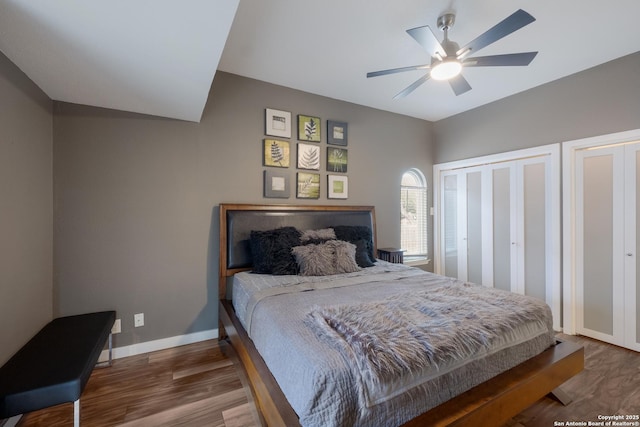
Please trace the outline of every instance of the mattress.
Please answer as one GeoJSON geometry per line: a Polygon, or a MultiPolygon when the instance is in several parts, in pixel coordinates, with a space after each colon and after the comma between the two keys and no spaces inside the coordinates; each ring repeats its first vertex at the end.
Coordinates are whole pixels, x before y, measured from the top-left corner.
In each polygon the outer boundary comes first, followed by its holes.
{"type": "MultiPolygon", "coordinates": [[[[233,281],[233,303],[237,315],[304,426],[332,426],[355,425],[366,426],[399,425],[453,397],[542,352],[555,342],[550,309],[540,300],[499,290],[466,283],[399,264],[378,261],[375,265],[357,272],[332,276],[275,276],[246,273],[235,274],[233,281]],[[432,305],[449,310],[447,305],[453,294],[462,295],[466,298],[456,303],[462,318],[470,318],[471,322],[455,319],[461,327],[452,328],[437,315],[436,329],[429,314],[425,317],[430,326],[422,329],[441,331],[435,336],[411,333],[395,340],[399,346],[395,350],[373,351],[364,358],[335,325],[365,316],[352,314],[398,306],[396,316],[406,323],[410,312],[422,317],[432,305]],[[487,338],[482,331],[469,342],[456,345],[459,333],[481,323],[472,319],[478,313],[494,310],[504,316],[523,311],[523,307],[535,314],[535,318],[515,321],[509,318],[489,326],[489,330],[501,330],[500,334],[487,338]],[[451,357],[441,357],[434,352],[430,359],[418,364],[409,364],[405,359],[399,362],[393,375],[389,375],[386,356],[395,360],[416,334],[423,340],[412,344],[420,346],[426,341],[440,341],[440,347],[452,353],[451,357]],[[381,373],[374,370],[375,365],[381,365],[381,373]]],[[[383,317],[374,313],[370,317],[373,322],[383,317]]]]}

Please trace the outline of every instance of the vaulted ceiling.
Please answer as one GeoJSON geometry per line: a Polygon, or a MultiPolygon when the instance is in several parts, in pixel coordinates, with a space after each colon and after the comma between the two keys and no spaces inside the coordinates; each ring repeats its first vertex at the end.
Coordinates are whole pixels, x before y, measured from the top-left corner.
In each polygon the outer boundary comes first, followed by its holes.
{"type": "Polygon", "coordinates": [[[632,53],[640,51],[640,0],[586,0],[540,1],[408,0],[393,3],[383,0],[316,1],[300,0],[121,0],[80,2],[75,0],[0,0],[0,50],[42,89],[51,99],[199,122],[217,69],[227,72],[328,97],[427,120],[436,121],[632,53]],[[366,72],[429,63],[430,56],[405,30],[428,24],[441,41],[442,35],[435,23],[443,12],[454,12],[457,18],[448,38],[464,45],[521,7],[535,17],[536,21],[483,49],[481,56],[530,51],[540,52],[527,67],[468,67],[462,72],[473,89],[457,97],[446,82],[427,81],[406,97],[394,100],[394,96],[426,72],[419,70],[367,79],[366,72]]]}

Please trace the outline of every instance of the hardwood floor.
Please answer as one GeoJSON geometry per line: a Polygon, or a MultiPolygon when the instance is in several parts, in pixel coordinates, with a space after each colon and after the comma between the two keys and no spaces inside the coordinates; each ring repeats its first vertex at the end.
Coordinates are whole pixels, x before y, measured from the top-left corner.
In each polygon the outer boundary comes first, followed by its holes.
{"type": "Polygon", "coordinates": [[[574,400],[569,405],[565,406],[547,396],[514,418],[506,426],[521,427],[533,427],[554,426],[554,422],[580,421],[585,423],[603,421],[598,418],[599,415],[640,415],[640,353],[584,337],[571,336],[560,334],[560,338],[577,342],[585,347],[585,370],[569,380],[560,388],[574,400]]]}
{"type": "MultiPolygon", "coordinates": [[[[104,426],[172,426],[247,427],[260,425],[248,386],[234,366],[232,358],[236,356],[228,344],[210,340],[147,354],[114,360],[112,366],[94,369],[80,400],[81,405],[80,412],[81,426],[99,427],[104,426]]],[[[63,404],[58,406],[26,414],[16,426],[20,427],[73,426],[73,404],[63,404]]]]}
{"type": "MultiPolygon", "coordinates": [[[[81,399],[81,426],[193,426],[244,427],[259,426],[260,422],[244,375],[233,364],[234,352],[226,342],[207,341],[176,348],[115,360],[110,368],[95,368],[81,399]]],[[[508,422],[504,427],[541,427],[554,426],[554,421],[598,421],[598,415],[640,415],[640,354],[635,352],[586,338],[563,335],[561,338],[579,342],[585,347],[585,370],[561,387],[574,401],[566,407],[547,396],[508,422]]],[[[25,415],[18,423],[19,427],[45,426],[49,427],[73,425],[73,404],[66,404],[25,415]]]]}

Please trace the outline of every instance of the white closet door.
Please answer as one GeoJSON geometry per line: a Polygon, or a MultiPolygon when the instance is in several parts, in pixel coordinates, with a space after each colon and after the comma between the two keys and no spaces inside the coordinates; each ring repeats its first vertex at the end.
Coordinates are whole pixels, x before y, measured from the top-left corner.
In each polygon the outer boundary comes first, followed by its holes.
{"type": "Polygon", "coordinates": [[[575,152],[575,234],[576,332],[597,339],[640,351],[640,321],[637,311],[640,301],[638,277],[638,253],[640,238],[637,225],[640,217],[640,207],[637,194],[640,184],[638,169],[640,165],[640,143],[621,143],[593,146],[575,152]]]}
{"type": "Polygon", "coordinates": [[[640,144],[625,145],[625,197],[624,252],[625,298],[625,316],[624,320],[625,328],[625,346],[640,352],[640,315],[638,315],[638,307],[640,307],[640,278],[638,274],[640,263],[638,255],[640,247],[640,209],[640,198],[637,193],[640,188],[640,144]]]}
{"type": "Polygon", "coordinates": [[[576,269],[577,329],[578,333],[618,345],[624,345],[624,220],[624,146],[610,146],[601,148],[576,151],[576,160],[575,200],[576,208],[575,227],[576,239],[576,269]]]}
{"type": "Polygon", "coordinates": [[[483,281],[483,199],[482,182],[483,170],[480,168],[471,168],[464,171],[464,176],[466,180],[466,210],[465,214],[466,220],[466,234],[465,239],[467,255],[466,258],[466,277],[463,279],[474,283],[487,285],[483,281]]]}
{"type": "MultiPolygon", "coordinates": [[[[440,226],[441,232],[441,251],[440,255],[441,265],[440,273],[450,277],[459,277],[459,250],[461,239],[461,228],[464,228],[464,220],[460,214],[464,201],[462,188],[464,184],[461,180],[461,175],[456,172],[448,172],[443,174],[441,178],[442,188],[441,192],[443,213],[441,216],[441,222],[440,226]]],[[[462,265],[466,265],[466,259],[461,260],[462,265]]]]}
{"type": "Polygon", "coordinates": [[[465,160],[470,166],[458,167],[459,163],[437,165],[434,172],[438,174],[437,212],[439,229],[435,231],[438,239],[435,271],[448,276],[539,298],[548,303],[554,315],[554,327],[560,329],[559,234],[559,194],[558,146],[545,148],[545,152],[540,154],[542,150],[511,153],[505,153],[494,161],[483,158],[465,160]],[[524,154],[519,159],[516,154],[524,154]]]}
{"type": "Polygon", "coordinates": [[[486,282],[483,276],[485,270],[483,253],[486,248],[486,238],[482,237],[487,233],[483,228],[483,222],[488,217],[483,211],[483,178],[484,173],[482,168],[468,168],[463,170],[449,171],[441,176],[443,203],[442,201],[443,211],[441,227],[443,231],[441,245],[445,252],[439,258],[444,261],[444,268],[440,269],[444,275],[475,283],[482,284],[486,282]]]}
{"type": "Polygon", "coordinates": [[[549,286],[552,282],[548,275],[549,267],[547,263],[551,256],[549,231],[551,210],[549,198],[551,180],[549,176],[550,166],[550,156],[542,156],[518,161],[516,166],[517,176],[517,213],[518,223],[515,241],[515,249],[517,264],[517,276],[514,291],[539,298],[551,304],[550,294],[551,290],[549,286]]]}
{"type": "Polygon", "coordinates": [[[492,227],[493,245],[492,256],[493,286],[500,289],[511,291],[517,276],[517,269],[514,264],[516,256],[514,239],[517,223],[514,219],[516,215],[515,192],[515,162],[498,165],[492,169],[492,227]]]}

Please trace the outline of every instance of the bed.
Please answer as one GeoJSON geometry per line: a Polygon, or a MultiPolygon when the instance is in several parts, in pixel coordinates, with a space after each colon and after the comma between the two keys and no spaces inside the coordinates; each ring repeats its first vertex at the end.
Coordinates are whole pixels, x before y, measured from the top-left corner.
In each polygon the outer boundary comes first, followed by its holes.
{"type": "Polygon", "coordinates": [[[376,226],[373,206],[305,206],[220,204],[220,337],[229,339],[245,369],[260,412],[266,425],[425,425],[500,425],[584,369],[584,349],[569,342],[555,342],[549,308],[535,299],[462,282],[412,268],[375,259],[376,226]],[[264,274],[264,265],[282,257],[260,239],[288,248],[295,244],[295,266],[268,265],[280,274],[264,274]],[[326,250],[341,257],[340,271],[319,275],[314,255],[326,250]],[[291,229],[310,234],[307,244],[297,240],[288,241],[291,229]],[[318,236],[315,232],[333,229],[339,237],[318,236]],[[298,274],[285,274],[295,267],[298,274]]]}

